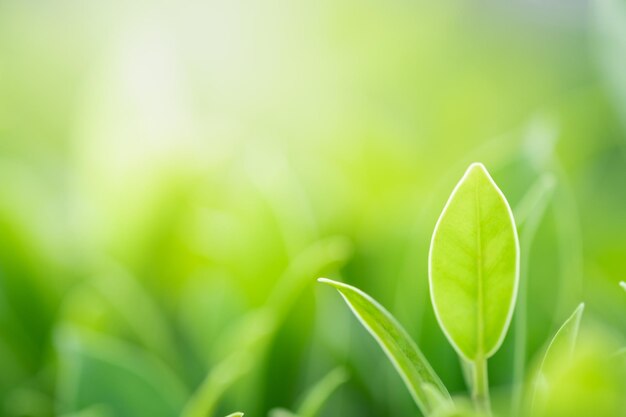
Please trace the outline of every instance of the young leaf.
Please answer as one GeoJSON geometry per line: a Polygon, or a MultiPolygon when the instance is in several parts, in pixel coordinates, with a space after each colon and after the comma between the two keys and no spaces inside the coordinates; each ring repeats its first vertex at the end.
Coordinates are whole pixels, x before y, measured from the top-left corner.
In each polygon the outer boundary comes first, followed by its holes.
{"type": "Polygon", "coordinates": [[[244,413],[240,412],[237,412],[230,414],[227,416],[225,417],[243,417],[244,415],[244,413]]]}
{"type": "Polygon", "coordinates": [[[269,417],[315,417],[319,412],[326,401],[335,390],[340,385],[347,381],[348,377],[347,371],[342,367],[338,367],[330,372],[309,390],[296,413],[284,408],[275,408],[269,411],[269,417]]]}
{"type": "Polygon", "coordinates": [[[429,274],[431,295],[436,316],[447,338],[462,357],[472,362],[482,361],[494,354],[501,344],[511,319],[519,280],[519,243],[512,213],[507,201],[482,164],[474,163],[469,168],[452,193],[435,227],[432,239],[429,257],[429,274]]]}
{"type": "Polygon", "coordinates": [[[558,365],[564,360],[563,355],[567,356],[566,360],[569,360],[573,354],[576,341],[584,308],[584,303],[581,303],[567,320],[563,324],[556,333],[550,342],[547,348],[537,374],[534,380],[534,389],[531,404],[532,409],[542,408],[545,402],[545,392],[549,388],[550,380],[550,376],[558,365]]]}
{"type": "Polygon", "coordinates": [[[342,384],[347,381],[348,377],[347,371],[342,367],[337,367],[329,373],[310,390],[305,397],[296,414],[299,417],[315,417],[319,412],[323,405],[333,392],[342,384]]]}
{"type": "Polygon", "coordinates": [[[427,383],[432,385],[442,397],[451,401],[448,391],[416,345],[406,332],[390,313],[368,295],[356,288],[342,283],[320,277],[319,282],[327,284],[336,288],[342,296],[355,315],[374,338],[381,347],[402,378],[415,402],[425,415],[434,411],[429,400],[430,396],[423,391],[423,384],[427,383]]]}
{"type": "Polygon", "coordinates": [[[540,367],[540,374],[542,378],[547,374],[553,366],[553,364],[559,360],[558,356],[565,354],[571,356],[573,352],[580,326],[580,323],[584,309],[584,303],[581,303],[567,320],[563,324],[559,329],[549,344],[540,367]]]}
{"type": "Polygon", "coordinates": [[[253,356],[244,351],[237,351],[221,362],[211,370],[195,393],[193,393],[183,408],[180,417],[204,417],[210,415],[214,410],[220,398],[228,388],[251,368],[253,356]]]}

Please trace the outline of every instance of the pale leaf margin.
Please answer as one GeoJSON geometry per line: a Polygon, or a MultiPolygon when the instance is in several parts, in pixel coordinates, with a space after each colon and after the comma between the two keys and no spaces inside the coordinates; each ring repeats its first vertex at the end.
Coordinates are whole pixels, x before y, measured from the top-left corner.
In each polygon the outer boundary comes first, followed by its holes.
{"type": "Polygon", "coordinates": [[[573,354],[580,327],[580,324],[585,307],[584,303],[580,303],[575,310],[564,322],[553,337],[547,347],[536,375],[534,379],[531,406],[533,410],[538,406],[541,407],[541,402],[544,400],[542,394],[549,386],[549,382],[546,373],[551,364],[556,360],[556,356],[565,353],[567,356],[568,361],[573,354]]]}
{"type": "Polygon", "coordinates": [[[349,378],[347,370],[343,367],[339,366],[331,371],[312,387],[310,391],[306,395],[303,401],[295,414],[299,417],[314,417],[318,415],[323,406],[338,387],[345,383],[349,378]]]}
{"type": "Polygon", "coordinates": [[[435,316],[444,334],[452,346],[461,358],[471,363],[475,362],[475,358],[468,358],[453,339],[445,327],[439,313],[439,309],[433,296],[432,267],[432,257],[435,238],[437,235],[440,224],[447,213],[448,208],[455,197],[457,192],[467,179],[473,170],[477,168],[484,172],[488,180],[505,204],[510,220],[513,225],[513,232],[517,254],[516,259],[516,277],[511,297],[509,301],[509,308],[503,328],[497,342],[491,350],[484,353],[484,359],[490,358],[501,347],[511,323],[519,288],[520,262],[520,246],[518,233],[513,213],[507,199],[495,182],[484,165],[479,162],[474,162],[468,167],[460,181],[456,185],[448,199],[436,223],[431,239],[428,258],[428,270],[429,288],[435,316]]]}
{"type": "Polygon", "coordinates": [[[585,306],[584,303],[580,303],[575,310],[560,327],[550,342],[544,355],[540,368],[540,372],[544,374],[547,363],[549,367],[549,362],[552,361],[554,356],[562,352],[557,351],[559,345],[564,346],[568,349],[566,353],[570,358],[573,353],[580,326],[581,321],[585,306]]]}

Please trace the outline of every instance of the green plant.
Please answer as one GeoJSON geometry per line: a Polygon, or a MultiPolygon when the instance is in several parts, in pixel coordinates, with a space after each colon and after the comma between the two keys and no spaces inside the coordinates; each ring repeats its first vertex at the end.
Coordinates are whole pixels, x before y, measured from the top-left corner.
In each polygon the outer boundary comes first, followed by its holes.
{"type": "MultiPolygon", "coordinates": [[[[430,293],[436,317],[443,332],[459,357],[474,406],[472,411],[462,400],[453,399],[443,383],[413,340],[393,316],[371,297],[355,287],[324,278],[317,280],[337,289],[355,315],[379,344],[402,378],[419,409],[427,416],[446,416],[491,415],[487,361],[501,346],[510,324],[516,301],[520,278],[520,245],[512,211],[506,199],[482,164],[474,163],[468,169],[452,193],[435,227],[429,253],[429,271],[430,293]]],[[[582,303],[559,330],[549,344],[540,368],[531,382],[533,396],[544,398],[554,363],[571,353],[577,336],[583,309],[582,303]]],[[[520,415],[530,408],[520,406],[512,415],[520,415]]],[[[538,197],[529,199],[541,201],[545,199],[543,190],[538,197]]],[[[540,188],[551,189],[551,184],[540,188]]]]}
{"type": "Polygon", "coordinates": [[[296,411],[294,412],[284,408],[277,408],[270,410],[269,417],[314,417],[318,415],[322,407],[329,397],[336,389],[347,381],[348,377],[347,371],[342,367],[338,367],[329,372],[306,393],[302,401],[296,411]]]}
{"type": "Polygon", "coordinates": [[[536,402],[544,403],[547,390],[552,381],[550,381],[552,373],[554,375],[554,368],[559,366],[563,354],[566,355],[567,359],[571,359],[579,332],[581,320],[585,305],[581,303],[567,320],[563,324],[556,333],[550,342],[546,350],[542,361],[538,371],[535,377],[533,395],[530,406],[533,408],[537,407],[536,402]]]}

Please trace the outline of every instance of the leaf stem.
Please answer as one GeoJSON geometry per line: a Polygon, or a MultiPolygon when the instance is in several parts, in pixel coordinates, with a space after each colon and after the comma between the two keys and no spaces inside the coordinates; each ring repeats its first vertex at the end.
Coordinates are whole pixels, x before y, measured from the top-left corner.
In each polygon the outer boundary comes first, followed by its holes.
{"type": "Polygon", "coordinates": [[[487,361],[484,357],[481,357],[476,359],[473,365],[473,376],[474,380],[472,392],[472,398],[477,409],[481,413],[483,413],[488,416],[491,416],[491,412],[489,392],[487,361]]]}

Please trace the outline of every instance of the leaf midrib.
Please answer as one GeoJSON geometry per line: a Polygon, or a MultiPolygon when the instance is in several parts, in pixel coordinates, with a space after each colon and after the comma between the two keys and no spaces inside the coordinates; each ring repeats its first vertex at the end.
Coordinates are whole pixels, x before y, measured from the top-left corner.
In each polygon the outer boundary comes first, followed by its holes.
{"type": "Polygon", "coordinates": [[[476,359],[484,357],[484,324],[483,320],[484,316],[484,299],[483,276],[482,238],[481,233],[481,214],[480,205],[479,186],[478,182],[475,182],[474,187],[475,194],[476,216],[476,239],[477,251],[476,262],[477,284],[477,310],[476,314],[477,320],[476,332],[477,334],[476,359]]]}

